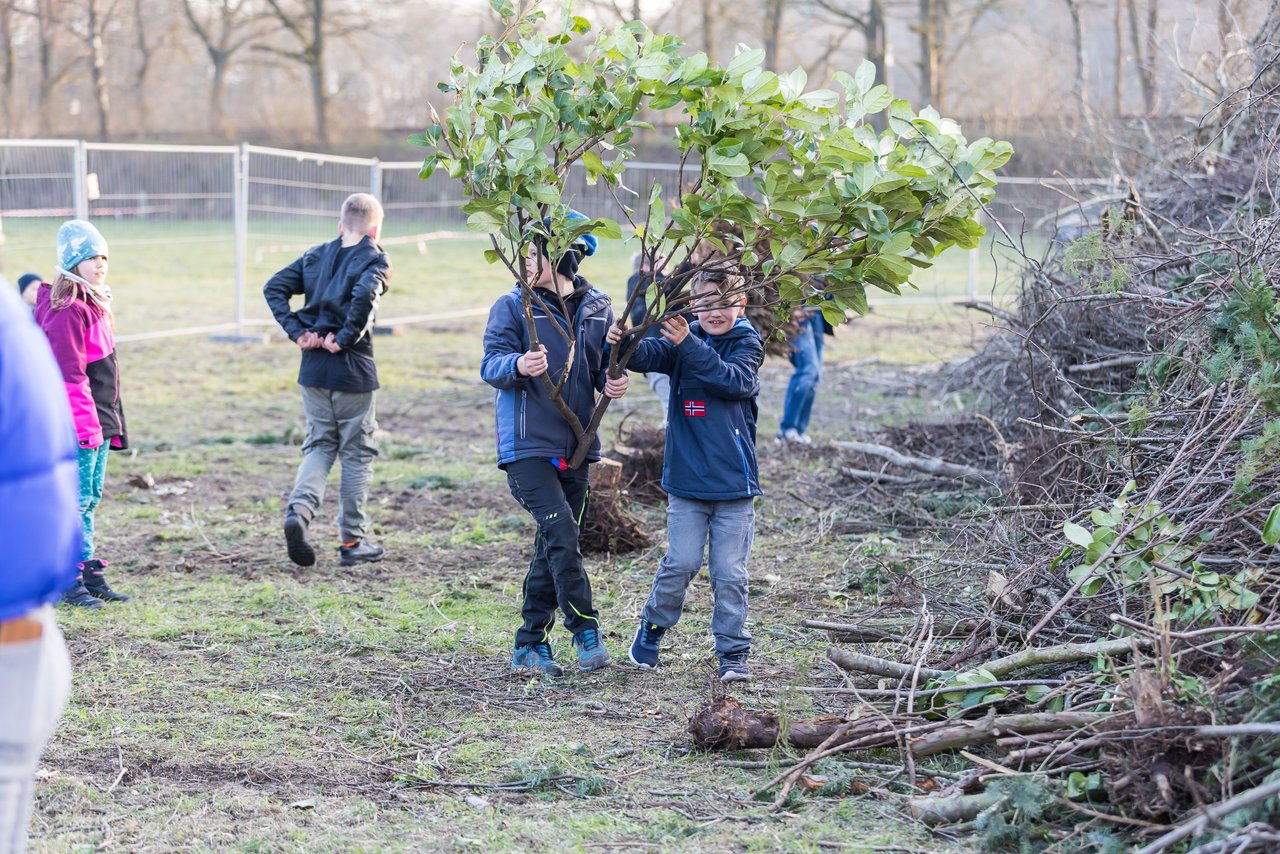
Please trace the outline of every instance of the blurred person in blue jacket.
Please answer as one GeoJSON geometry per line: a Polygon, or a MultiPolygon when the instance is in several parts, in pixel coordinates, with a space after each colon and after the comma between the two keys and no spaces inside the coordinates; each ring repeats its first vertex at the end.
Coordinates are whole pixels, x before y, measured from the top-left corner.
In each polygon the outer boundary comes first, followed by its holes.
{"type": "Polygon", "coordinates": [[[70,689],[70,664],[65,643],[50,607],[75,580],[80,551],[78,447],[61,375],[44,337],[13,288],[0,289],[0,508],[0,535],[7,546],[0,560],[0,852],[24,851],[34,792],[34,774],[39,757],[67,701],[70,689]]]}

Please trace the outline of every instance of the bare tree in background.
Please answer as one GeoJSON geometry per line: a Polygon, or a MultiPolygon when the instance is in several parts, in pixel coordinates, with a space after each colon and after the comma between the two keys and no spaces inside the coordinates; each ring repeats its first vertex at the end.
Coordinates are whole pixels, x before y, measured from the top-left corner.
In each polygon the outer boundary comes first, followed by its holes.
{"type": "Polygon", "coordinates": [[[89,48],[90,58],[91,79],[99,118],[99,135],[102,140],[107,140],[110,136],[109,126],[110,102],[106,74],[106,61],[103,34],[111,12],[115,10],[114,4],[108,5],[100,0],[87,0],[87,28],[84,35],[89,48]]]}
{"type": "Polygon", "coordinates": [[[4,125],[11,128],[15,127],[14,104],[16,49],[15,41],[16,29],[15,12],[11,0],[0,0],[0,116],[4,121],[4,125]]]}
{"type": "Polygon", "coordinates": [[[307,70],[312,96],[317,141],[325,145],[329,144],[328,106],[332,96],[327,83],[329,43],[368,29],[376,6],[364,5],[358,10],[338,10],[327,0],[266,0],[268,8],[283,30],[297,43],[297,47],[291,50],[259,45],[254,48],[300,64],[307,70]]]}
{"type": "Polygon", "coordinates": [[[209,99],[210,129],[229,139],[235,129],[227,119],[225,105],[225,89],[227,72],[235,55],[258,38],[263,17],[248,0],[218,0],[214,3],[183,0],[183,10],[191,29],[204,47],[213,69],[209,99]],[[197,13],[197,4],[200,10],[210,10],[205,14],[197,13]]]}
{"type": "MultiPolygon", "coordinates": [[[[884,0],[868,0],[864,3],[851,3],[846,0],[811,0],[812,7],[824,14],[827,20],[834,23],[846,32],[856,29],[862,35],[866,60],[873,62],[877,82],[887,85],[887,64],[889,52],[889,40],[886,15],[886,5],[884,0]]],[[[833,51],[842,43],[841,39],[828,45],[827,55],[820,60],[825,62],[833,51]]]]}
{"type": "Polygon", "coordinates": [[[1145,25],[1139,22],[1138,0],[1124,0],[1127,12],[1133,57],[1138,76],[1143,99],[1144,112],[1148,115],[1154,114],[1156,108],[1157,86],[1157,74],[1156,51],[1159,22],[1159,0],[1146,0],[1145,25]]]}
{"type": "Polygon", "coordinates": [[[919,39],[920,103],[929,104],[945,114],[949,109],[947,81],[952,77],[951,68],[964,50],[971,46],[974,33],[982,19],[1001,5],[1002,0],[968,0],[962,3],[955,0],[918,0],[913,28],[919,39]]]}
{"type": "Polygon", "coordinates": [[[774,72],[779,71],[779,52],[781,37],[783,16],[788,0],[764,0],[762,38],[765,55],[763,67],[774,72]]]}
{"type": "Polygon", "coordinates": [[[1072,28],[1073,49],[1075,61],[1075,68],[1073,80],[1073,95],[1076,102],[1078,115],[1086,124],[1090,122],[1088,84],[1086,47],[1082,4],[1084,0],[1063,0],[1069,12],[1072,28]]]}
{"type": "Polygon", "coordinates": [[[633,21],[643,20],[640,0],[600,0],[588,0],[585,7],[592,10],[598,10],[615,19],[620,25],[633,21]]]}

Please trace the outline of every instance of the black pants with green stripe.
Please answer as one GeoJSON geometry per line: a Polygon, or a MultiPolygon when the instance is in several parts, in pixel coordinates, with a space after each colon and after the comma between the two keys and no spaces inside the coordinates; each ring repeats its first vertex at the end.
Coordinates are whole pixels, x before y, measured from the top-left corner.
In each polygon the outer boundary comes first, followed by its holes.
{"type": "Polygon", "coordinates": [[[579,525],[585,512],[589,492],[587,466],[574,470],[558,470],[547,458],[517,460],[505,467],[510,489],[514,497],[533,517],[537,525],[533,556],[523,586],[522,625],[516,635],[516,646],[548,640],[558,606],[565,616],[565,626],[570,632],[599,627],[598,615],[593,605],[591,589],[579,547],[579,525]]]}

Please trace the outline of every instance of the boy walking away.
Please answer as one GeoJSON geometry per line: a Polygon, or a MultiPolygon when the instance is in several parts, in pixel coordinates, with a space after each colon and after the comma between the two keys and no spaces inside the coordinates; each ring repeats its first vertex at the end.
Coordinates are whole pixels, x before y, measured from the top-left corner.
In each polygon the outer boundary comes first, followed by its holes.
{"type": "Polygon", "coordinates": [[[383,559],[384,549],[368,541],[370,521],[365,509],[376,446],[375,390],[379,387],[371,334],[380,298],[391,275],[390,261],[376,241],[384,218],[381,204],[372,195],[361,193],[350,195],[342,204],[337,239],[311,248],[265,283],[264,296],[277,322],[302,352],[299,376],[306,424],[303,457],[285,515],[284,528],[288,556],[296,565],[312,566],[317,557],[307,531],[321,504],[329,473],[336,459],[341,461],[339,528],[341,533],[340,562],[344,567],[383,559]],[[302,295],[303,303],[297,311],[291,310],[290,299],[302,295]]]}
{"type": "MultiPolygon", "coordinates": [[[[662,485],[668,493],[668,550],[660,563],[628,655],[633,663],[644,669],[657,668],[661,638],[680,618],[688,585],[701,568],[705,549],[714,601],[711,627],[723,682],[750,680],[749,658],[751,637],[746,628],[749,554],[754,532],[754,497],[761,495],[755,449],[759,369],[764,357],[762,338],[742,315],[747,301],[744,278],[722,267],[699,272],[691,288],[696,322],[691,326],[681,315],[663,321],[661,337],[641,340],[628,367],[634,371],[666,373],[672,377],[662,485]]],[[[607,340],[615,346],[626,333],[612,325],[607,340]]]]}
{"type": "MultiPolygon", "coordinates": [[[[615,399],[626,393],[627,377],[607,378],[604,339],[613,321],[610,298],[576,273],[583,257],[594,254],[598,241],[586,233],[555,261],[548,257],[545,239],[535,236],[526,259],[527,281],[533,289],[531,309],[539,345],[533,346],[526,322],[520,284],[499,298],[491,309],[485,331],[481,376],[496,389],[495,416],[499,468],[505,470],[512,495],[533,517],[537,525],[531,563],[523,584],[522,624],[515,637],[512,670],[559,676],[563,671],[548,641],[558,607],[564,613],[565,626],[572,634],[580,672],[593,671],[610,665],[579,544],[579,528],[588,500],[588,465],[571,470],[565,462],[575,454],[576,436],[539,378],[545,374],[563,387],[561,399],[584,425],[590,420],[598,390],[615,399]]],[[[587,463],[600,460],[598,437],[587,455],[587,463]]],[[[581,214],[571,213],[570,219],[584,219],[581,214]]]]}

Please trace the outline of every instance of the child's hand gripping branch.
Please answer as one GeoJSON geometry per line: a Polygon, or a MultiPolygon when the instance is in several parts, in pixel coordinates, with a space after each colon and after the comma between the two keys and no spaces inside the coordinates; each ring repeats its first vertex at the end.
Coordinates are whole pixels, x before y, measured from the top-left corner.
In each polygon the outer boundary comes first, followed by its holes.
{"type": "Polygon", "coordinates": [[[530,377],[536,377],[546,373],[548,366],[545,345],[537,344],[517,359],[516,366],[517,371],[521,376],[530,377]]]}

